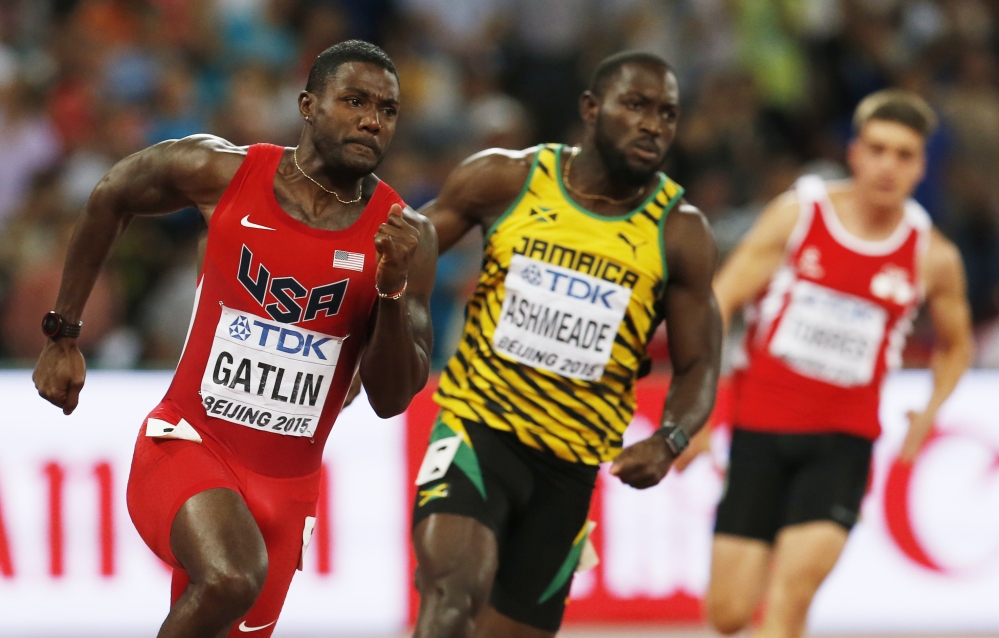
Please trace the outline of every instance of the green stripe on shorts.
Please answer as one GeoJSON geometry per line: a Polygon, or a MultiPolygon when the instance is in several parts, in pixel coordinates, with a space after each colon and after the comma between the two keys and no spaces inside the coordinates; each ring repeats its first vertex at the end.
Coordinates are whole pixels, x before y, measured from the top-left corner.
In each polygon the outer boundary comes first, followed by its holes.
{"type": "Polygon", "coordinates": [[[539,605],[544,604],[562,588],[570,579],[578,563],[589,533],[589,523],[587,522],[575,540],[564,562],[549,585],[538,600],[539,605]]]}
{"type": "Polygon", "coordinates": [[[458,467],[468,478],[477,489],[484,500],[487,500],[486,492],[477,456],[473,448],[467,443],[468,439],[467,433],[454,431],[439,416],[430,435],[430,443],[445,438],[456,436],[462,436],[462,442],[456,452],[452,463],[458,467]]]}

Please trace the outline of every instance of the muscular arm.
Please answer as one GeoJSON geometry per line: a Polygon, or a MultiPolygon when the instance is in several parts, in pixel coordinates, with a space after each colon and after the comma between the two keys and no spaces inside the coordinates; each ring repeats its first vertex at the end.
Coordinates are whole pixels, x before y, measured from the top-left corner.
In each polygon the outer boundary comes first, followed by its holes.
{"type": "Polygon", "coordinates": [[[68,249],[61,285],[55,309],[71,322],[78,320],[100,270],[114,242],[134,216],[166,214],[190,206],[198,206],[208,219],[244,156],[237,148],[218,138],[202,135],[160,143],[119,161],[96,186],[76,227],[68,249]]]}
{"type": "MultiPolygon", "coordinates": [[[[76,227],[68,249],[60,289],[54,308],[69,322],[78,322],[96,280],[113,244],[134,216],[164,214],[192,205],[198,206],[207,217],[211,215],[226,186],[242,160],[243,152],[223,140],[210,136],[195,136],[185,139],[162,142],[119,161],[96,186],[76,227]]],[[[34,379],[40,394],[69,414],[75,409],[85,376],[85,368],[74,339],[64,338],[55,341],[47,341],[35,370],[34,379]]]]}
{"type": "MultiPolygon", "coordinates": [[[[733,315],[758,295],[767,285],[780,266],[785,254],[786,247],[799,217],[799,204],[794,194],[785,194],[770,203],[751,229],[728,258],[714,279],[713,287],[717,301],[723,338],[727,334],[733,315]]],[[[709,430],[702,430],[674,465],[682,472],[696,456],[710,449],[709,430]]]]}
{"type": "Polygon", "coordinates": [[[429,375],[429,365],[433,336],[430,314],[430,297],[434,283],[438,251],[436,234],[433,226],[425,217],[407,209],[402,217],[390,212],[389,221],[383,225],[374,239],[380,258],[376,278],[379,290],[390,295],[406,284],[406,293],[399,299],[380,298],[376,308],[374,324],[360,362],[359,373],[370,404],[379,417],[386,418],[402,413],[416,394],[425,386],[429,375]],[[405,260],[407,248],[411,250],[411,256],[401,278],[392,270],[402,268],[402,263],[394,264],[392,260],[405,260]]]}
{"type": "Polygon", "coordinates": [[[702,428],[713,408],[719,375],[722,337],[721,320],[712,287],[717,251],[713,237],[703,216],[696,208],[685,204],[672,213],[666,224],[666,251],[669,276],[664,298],[669,346],[674,370],[671,384],[661,420],[662,428],[651,437],[624,450],[610,471],[630,485],[641,489],[655,485],[665,476],[674,457],[663,436],[675,425],[691,437],[702,428]]]}
{"type": "Polygon", "coordinates": [[[749,232],[727,259],[714,280],[714,290],[726,335],[733,314],[757,296],[767,285],[780,266],[790,237],[798,218],[799,205],[794,195],[784,195],[770,203],[749,232]]]}
{"type": "Polygon", "coordinates": [[[438,197],[421,208],[420,212],[432,222],[437,231],[439,252],[445,252],[458,242],[473,226],[480,226],[485,233],[514,201],[520,193],[527,178],[536,148],[521,151],[511,151],[492,149],[471,156],[454,169],[445,182],[438,197]]]}
{"type": "Polygon", "coordinates": [[[667,336],[673,369],[672,381],[661,420],[662,425],[676,424],[691,438],[704,424],[713,409],[719,374],[722,333],[720,313],[712,288],[712,283],[717,257],[715,242],[705,219],[694,207],[684,206],[674,213],[676,224],[684,226],[666,246],[669,271],[669,279],[665,294],[667,336]]]}
{"type": "Polygon", "coordinates": [[[953,391],[961,377],[971,363],[973,352],[973,340],[969,308],[966,296],[965,277],[961,258],[955,246],[934,229],[925,261],[926,304],[936,333],[936,340],[932,357],[933,389],[929,402],[923,412],[909,412],[910,427],[900,454],[903,460],[912,461],[917,455],[932,427],[939,409],[953,391]]]}

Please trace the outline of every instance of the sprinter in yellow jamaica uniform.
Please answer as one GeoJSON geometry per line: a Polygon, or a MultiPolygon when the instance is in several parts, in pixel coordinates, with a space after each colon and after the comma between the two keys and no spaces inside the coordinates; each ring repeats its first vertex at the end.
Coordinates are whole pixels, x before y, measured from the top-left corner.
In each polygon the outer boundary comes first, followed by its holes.
{"type": "Polygon", "coordinates": [[[612,470],[622,481],[640,489],[657,484],[712,410],[717,382],[721,329],[711,284],[716,258],[714,241],[702,214],[682,200],[683,189],[659,171],[676,131],[679,101],[675,76],[663,59],[643,53],[622,53],[602,61],[580,101],[586,135],[580,147],[544,145],[518,152],[492,150],[473,156],[453,171],[439,197],[421,210],[436,226],[442,252],[477,225],[484,230],[485,248],[482,271],[467,308],[467,320],[460,346],[441,376],[435,399],[442,408],[419,474],[413,521],[413,541],[418,563],[416,581],[422,598],[415,637],[552,637],[560,626],[570,585],[588,533],[587,513],[600,462],[615,461],[612,470]],[[646,346],[659,322],[667,323],[674,378],[658,432],[622,452],[622,435],[635,410],[634,384],[647,365],[646,346]]]}

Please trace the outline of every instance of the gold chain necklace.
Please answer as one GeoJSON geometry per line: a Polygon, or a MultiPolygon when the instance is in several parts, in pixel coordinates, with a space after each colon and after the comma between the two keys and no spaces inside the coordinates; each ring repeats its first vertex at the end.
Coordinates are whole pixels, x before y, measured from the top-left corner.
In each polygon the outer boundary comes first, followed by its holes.
{"type": "Polygon", "coordinates": [[[625,198],[619,199],[614,199],[601,195],[584,193],[576,189],[570,184],[568,176],[572,162],[581,149],[577,146],[570,155],[563,170],[562,180],[568,191],[578,197],[602,201],[614,205],[620,205],[631,201],[643,194],[647,188],[647,185],[642,186],[641,189],[634,194],[625,198]]]}
{"type": "Polygon", "coordinates": [[[340,197],[335,191],[328,189],[304,171],[299,164],[297,157],[297,145],[293,152],[294,162],[297,168],[302,174],[304,176],[311,181],[326,193],[331,194],[342,204],[354,204],[360,202],[362,198],[361,186],[359,185],[357,197],[355,199],[346,201],[340,198],[340,197]]]}

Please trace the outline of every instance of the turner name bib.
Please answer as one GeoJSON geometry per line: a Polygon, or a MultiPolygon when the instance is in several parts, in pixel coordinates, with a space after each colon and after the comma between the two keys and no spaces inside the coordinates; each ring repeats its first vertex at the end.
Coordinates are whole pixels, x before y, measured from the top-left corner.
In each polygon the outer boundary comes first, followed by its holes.
{"type": "Polygon", "coordinates": [[[787,307],[770,345],[771,354],[782,359],[793,369],[803,375],[840,386],[866,385],[872,381],[877,357],[884,337],[887,315],[883,308],[862,298],[840,292],[806,281],[797,281],[792,289],[787,307]]]}

